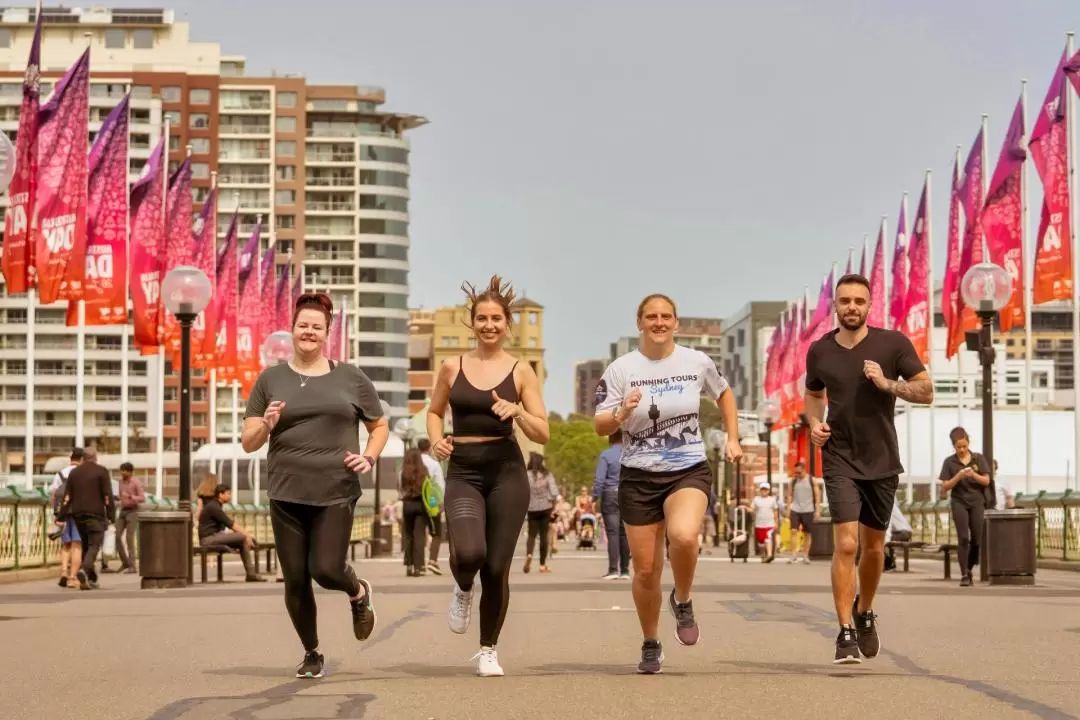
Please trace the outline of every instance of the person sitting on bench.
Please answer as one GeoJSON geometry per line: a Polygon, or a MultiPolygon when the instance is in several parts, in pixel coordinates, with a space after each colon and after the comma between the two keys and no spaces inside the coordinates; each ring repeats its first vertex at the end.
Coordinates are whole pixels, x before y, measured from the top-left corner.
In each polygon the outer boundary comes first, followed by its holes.
{"type": "Polygon", "coordinates": [[[893,541],[900,542],[910,542],[912,538],[912,528],[902,511],[898,501],[894,499],[893,507],[889,526],[886,532],[885,542],[887,547],[885,562],[885,571],[893,571],[896,567],[895,550],[887,545],[893,541]]]}
{"type": "Polygon", "coordinates": [[[204,502],[199,518],[199,538],[201,547],[224,546],[239,550],[248,582],[261,582],[266,580],[255,572],[250,551],[255,545],[253,536],[246,530],[234,522],[223,510],[223,505],[231,502],[231,489],[228,485],[220,484],[216,486],[214,498],[204,502]]]}

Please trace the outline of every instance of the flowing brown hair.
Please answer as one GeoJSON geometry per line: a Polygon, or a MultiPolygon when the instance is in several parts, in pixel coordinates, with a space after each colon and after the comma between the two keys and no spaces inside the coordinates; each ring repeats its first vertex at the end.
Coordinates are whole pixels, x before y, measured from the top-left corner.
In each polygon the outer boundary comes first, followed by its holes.
{"type": "Polygon", "coordinates": [[[401,493],[403,498],[415,498],[421,495],[424,480],[428,475],[427,469],[423,462],[422,454],[417,448],[411,448],[404,454],[401,475],[401,493]]]}
{"type": "Polygon", "coordinates": [[[468,326],[471,330],[475,321],[477,303],[488,301],[497,303],[504,311],[508,328],[512,323],[512,314],[511,307],[516,297],[515,293],[511,284],[504,281],[498,274],[491,276],[486,289],[478,293],[472,284],[465,282],[461,287],[467,298],[467,305],[470,315],[468,326]]]}

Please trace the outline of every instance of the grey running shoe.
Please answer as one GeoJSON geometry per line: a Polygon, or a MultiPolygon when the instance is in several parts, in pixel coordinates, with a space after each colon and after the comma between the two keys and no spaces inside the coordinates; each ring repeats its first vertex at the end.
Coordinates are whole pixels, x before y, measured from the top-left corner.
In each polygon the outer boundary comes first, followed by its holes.
{"type": "Polygon", "coordinates": [[[311,679],[323,677],[324,656],[315,651],[307,651],[302,662],[298,667],[296,674],[296,678],[311,679]]]}
{"type": "Polygon", "coordinates": [[[654,674],[661,673],[664,656],[661,643],[657,640],[645,640],[642,646],[642,653],[638,668],[639,673],[646,674],[654,674]]]}
{"type": "Polygon", "coordinates": [[[676,637],[679,643],[685,646],[693,645],[698,642],[700,634],[693,612],[692,601],[681,603],[675,602],[674,589],[669,596],[669,608],[677,623],[676,632],[676,637]]]}

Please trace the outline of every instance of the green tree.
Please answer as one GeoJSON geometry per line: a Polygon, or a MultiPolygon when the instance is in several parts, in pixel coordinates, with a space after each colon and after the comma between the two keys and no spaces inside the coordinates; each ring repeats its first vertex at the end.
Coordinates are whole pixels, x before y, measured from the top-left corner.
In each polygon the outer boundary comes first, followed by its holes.
{"type": "Polygon", "coordinates": [[[558,413],[553,411],[549,413],[549,423],[560,423],[564,422],[563,417],[558,413]]]}
{"type": "Polygon", "coordinates": [[[568,492],[575,493],[582,487],[591,488],[598,456],[608,445],[607,439],[596,434],[592,422],[580,420],[576,421],[550,424],[550,439],[545,448],[546,463],[560,485],[566,487],[568,492]]]}
{"type": "Polygon", "coordinates": [[[699,412],[699,420],[702,437],[705,437],[709,429],[716,428],[723,429],[723,420],[722,415],[716,403],[708,398],[703,397],[700,401],[699,412]]]}

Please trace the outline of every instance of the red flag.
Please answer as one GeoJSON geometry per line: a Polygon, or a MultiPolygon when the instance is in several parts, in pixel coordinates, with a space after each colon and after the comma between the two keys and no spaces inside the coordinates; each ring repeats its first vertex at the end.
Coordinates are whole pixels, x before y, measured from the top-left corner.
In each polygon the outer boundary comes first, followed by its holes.
{"type": "Polygon", "coordinates": [[[40,57],[42,14],[39,1],[33,38],[22,86],[22,98],[16,142],[15,172],[9,187],[9,205],[5,217],[5,227],[2,252],[2,270],[5,280],[7,295],[25,293],[32,287],[33,247],[30,236],[38,184],[38,134],[40,90],[40,57]]]}
{"type": "Polygon", "coordinates": [[[213,300],[215,304],[214,315],[217,320],[217,332],[215,345],[217,358],[217,378],[224,382],[230,382],[237,378],[236,364],[237,360],[237,317],[239,302],[238,273],[238,212],[234,212],[224,243],[216,259],[216,294],[213,300]]]}
{"type": "Polygon", "coordinates": [[[1068,104],[1066,94],[1066,78],[1063,68],[1067,57],[1063,54],[1045,99],[1039,110],[1029,143],[1030,152],[1044,188],[1044,196],[1040,224],[1036,239],[1033,296],[1032,303],[1037,305],[1056,300],[1070,300],[1072,296],[1072,262],[1068,165],[1068,104]]]}
{"type": "MultiPolygon", "coordinates": [[[[911,341],[924,365],[929,363],[928,346],[931,309],[930,267],[929,246],[930,242],[927,210],[929,187],[924,183],[924,188],[918,207],[908,248],[908,254],[910,265],[905,303],[905,314],[904,331],[911,341]]],[[[943,306],[945,306],[948,296],[943,290],[943,306]]]]}
{"type": "Polygon", "coordinates": [[[781,317],[774,328],[766,352],[766,368],[763,386],[766,397],[771,397],[776,394],[778,387],[777,377],[778,357],[778,349],[782,338],[783,326],[781,317]]]}
{"type": "Polygon", "coordinates": [[[901,204],[895,240],[891,271],[892,280],[889,297],[889,329],[902,331],[906,314],[907,237],[906,200],[901,204]]]}
{"type": "MultiPolygon", "coordinates": [[[[86,325],[127,325],[127,225],[129,209],[128,182],[128,140],[130,96],[125,96],[105,120],[90,152],[88,160],[87,233],[84,292],[86,325]]],[[[66,325],[78,325],[78,301],[70,301],[68,307],[66,325]]]]}
{"type": "Polygon", "coordinates": [[[942,291],[942,311],[947,330],[947,340],[945,350],[946,359],[950,359],[956,352],[959,345],[952,342],[954,331],[958,333],[960,324],[959,303],[961,249],[959,225],[960,209],[959,188],[960,184],[959,169],[959,157],[957,156],[954,166],[951,186],[946,268],[942,291]]]}
{"type": "Polygon", "coordinates": [[[275,243],[271,243],[264,255],[260,278],[261,283],[260,296],[260,303],[259,330],[255,347],[259,349],[257,353],[261,358],[261,347],[267,337],[276,330],[276,320],[278,307],[276,301],[277,269],[275,243]]]}
{"type": "MultiPolygon", "coordinates": [[[[166,199],[165,222],[166,233],[164,278],[172,269],[182,265],[189,265],[193,246],[193,203],[191,161],[187,157],[170,178],[166,199]]],[[[160,332],[167,353],[173,357],[175,365],[179,366],[180,340],[179,324],[173,313],[165,312],[160,332]]]]}
{"type": "Polygon", "coordinates": [[[292,265],[292,256],[290,252],[288,261],[283,267],[275,293],[275,298],[274,302],[276,309],[273,332],[290,329],[291,314],[293,305],[290,292],[292,265]]]}
{"type": "Polygon", "coordinates": [[[260,274],[261,263],[257,260],[261,234],[261,220],[241,254],[239,268],[240,301],[237,318],[237,379],[245,396],[252,386],[260,370],[259,335],[261,318],[262,286],[260,274]]]}
{"type": "Polygon", "coordinates": [[[1023,163],[1025,159],[1023,106],[1021,100],[1017,104],[1005,138],[990,186],[981,221],[986,237],[991,261],[1007,270],[1012,278],[1012,296],[1000,313],[1000,331],[1007,332],[1014,327],[1023,327],[1025,314],[1022,239],[1022,207],[1021,188],[1023,163]]]}
{"type": "Polygon", "coordinates": [[[886,302],[885,283],[884,253],[885,239],[884,233],[885,228],[883,219],[874,252],[870,281],[871,289],[871,305],[866,323],[870,326],[881,328],[886,327],[886,317],[885,306],[886,302]]]}
{"type": "Polygon", "coordinates": [[[58,300],[78,300],[83,298],[83,280],[85,275],[89,82],[89,47],[58,82],[50,99],[39,111],[38,158],[38,183],[35,202],[37,219],[30,233],[41,303],[50,304],[58,300]]]}
{"type": "Polygon", "coordinates": [[[210,281],[213,290],[211,301],[193,322],[192,330],[193,366],[205,369],[210,369],[215,361],[216,349],[216,304],[214,300],[218,292],[216,277],[217,188],[213,188],[206,198],[192,229],[191,264],[204,272],[210,281]]]}
{"type": "Polygon", "coordinates": [[[130,213],[130,260],[131,264],[130,291],[134,317],[134,340],[142,355],[155,354],[160,345],[159,324],[164,313],[160,292],[165,260],[164,192],[165,188],[165,146],[167,138],[162,136],[147,162],[142,175],[131,190],[130,213]]]}

